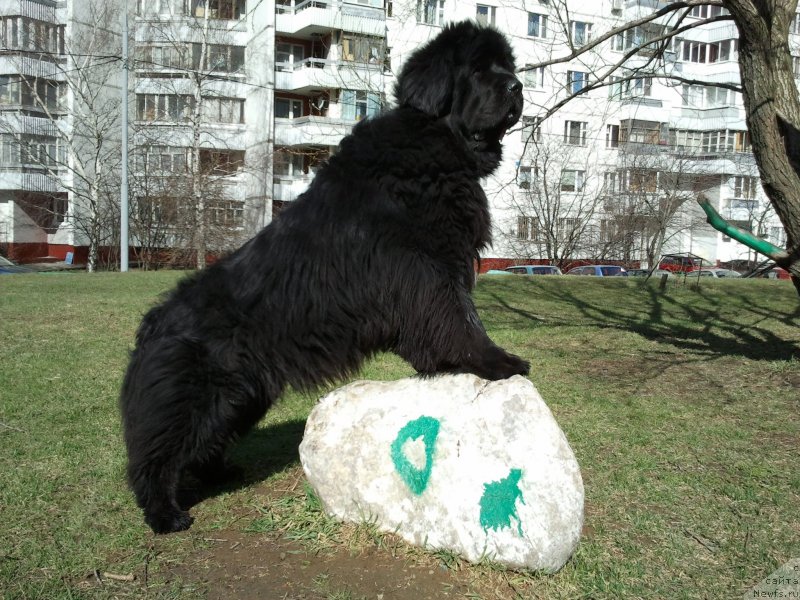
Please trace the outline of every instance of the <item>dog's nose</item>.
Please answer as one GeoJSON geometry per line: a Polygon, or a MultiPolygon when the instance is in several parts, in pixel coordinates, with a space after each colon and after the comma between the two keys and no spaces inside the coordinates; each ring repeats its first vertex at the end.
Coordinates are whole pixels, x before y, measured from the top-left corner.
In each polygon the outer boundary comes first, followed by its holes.
{"type": "Polygon", "coordinates": [[[523,88],[523,84],[517,79],[512,77],[507,83],[507,92],[515,94],[521,92],[523,88]]]}

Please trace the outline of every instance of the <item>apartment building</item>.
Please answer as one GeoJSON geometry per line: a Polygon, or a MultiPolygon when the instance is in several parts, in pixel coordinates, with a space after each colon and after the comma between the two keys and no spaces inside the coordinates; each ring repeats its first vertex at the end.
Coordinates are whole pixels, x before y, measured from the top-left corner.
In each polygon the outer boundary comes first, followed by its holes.
{"type": "MultiPolygon", "coordinates": [[[[393,102],[394,76],[407,56],[451,21],[470,19],[495,26],[508,35],[515,50],[526,101],[522,122],[506,136],[503,165],[485,184],[494,217],[494,245],[484,256],[484,266],[501,266],[513,260],[594,259],[646,262],[652,252],[693,252],[712,262],[756,258],[747,249],[706,226],[694,199],[703,192],[724,217],[779,245],[785,244],[783,229],[766,202],[752,155],[741,96],[724,85],[739,83],[735,26],[723,21],[687,31],[656,53],[654,45],[632,53],[642,42],[658,38],[668,23],[659,21],[613,36],[574,60],[533,68],[538,64],[567,54],[633,18],[647,15],[668,3],[651,0],[571,0],[568,15],[554,1],[430,0],[138,0],[132,4],[131,210],[169,224],[189,219],[201,198],[210,223],[237,240],[254,233],[307,187],[317,169],[357,121],[374,115],[393,102]],[[584,88],[589,90],[552,113],[548,110],[584,88]],[[604,78],[608,69],[628,55],[624,69],[604,78]],[[709,86],[681,82],[694,80],[709,81],[709,86]]],[[[70,127],[69,90],[48,65],[61,59],[64,45],[77,30],[75,0],[0,0],[3,42],[0,103],[4,125],[0,171],[0,244],[50,244],[49,250],[80,246],[80,236],[64,226],[72,192],[40,164],[69,153],[48,130],[55,121],[70,127]],[[35,74],[39,106],[52,102],[62,111],[40,116],[17,82],[26,73],[35,74]],[[33,25],[14,25],[13,19],[34,19],[33,25]],[[24,156],[45,157],[26,164],[24,156]]],[[[154,245],[190,244],[168,226],[154,245]]],[[[800,17],[789,36],[800,77],[800,17]]],[[[698,6],[687,16],[687,23],[715,15],[720,7],[698,6]]],[[[151,243],[147,218],[141,219],[131,243],[151,243]]]]}
{"type": "Polygon", "coordinates": [[[271,186],[268,176],[273,151],[272,129],[274,38],[272,3],[240,0],[162,0],[155,2],[137,1],[133,28],[134,84],[132,210],[132,244],[159,247],[194,246],[198,217],[207,221],[204,243],[209,253],[223,252],[237,245],[269,221],[271,186]]]}
{"type": "MultiPolygon", "coordinates": [[[[634,48],[662,34],[669,21],[661,20],[613,37],[575,60],[523,71],[526,105],[520,126],[505,138],[505,159],[499,171],[485,182],[495,222],[494,245],[484,256],[484,266],[501,266],[513,260],[546,260],[554,255],[575,260],[597,258],[644,264],[664,253],[691,252],[711,262],[757,259],[753,252],[708,227],[694,199],[702,192],[725,218],[779,245],[786,243],[783,231],[760,186],[740,95],[723,85],[739,83],[736,32],[733,23],[707,24],[670,41],[662,54],[653,46],[636,53],[605,84],[575,98],[551,115],[546,112],[569,95],[597,83],[606,71],[634,48]],[[709,85],[681,84],[681,80],[709,81],[709,85]],[[658,78],[657,74],[672,74],[678,79],[658,78]]],[[[568,16],[558,4],[543,0],[532,3],[448,0],[388,1],[383,5],[310,1],[277,5],[274,192],[277,207],[297,196],[313,177],[314,165],[332,152],[338,139],[358,120],[391,103],[394,74],[407,55],[436,34],[446,22],[470,19],[496,26],[510,36],[520,68],[564,55],[631,19],[646,16],[667,3],[653,0],[570,1],[568,16]]],[[[686,18],[690,23],[723,12],[719,7],[699,6],[686,18]]]]}
{"type": "Polygon", "coordinates": [[[358,120],[378,114],[385,102],[389,66],[386,42],[386,18],[382,0],[304,0],[299,2],[291,1],[276,4],[275,79],[273,182],[274,214],[308,187],[318,164],[326,159],[358,120]]]}
{"type": "Polygon", "coordinates": [[[67,189],[72,185],[71,174],[61,169],[67,158],[63,135],[71,133],[72,123],[69,108],[74,102],[64,78],[68,62],[65,51],[65,38],[67,29],[78,34],[84,25],[81,13],[62,3],[27,0],[3,0],[0,4],[0,141],[0,241],[13,251],[16,245],[21,257],[47,255],[49,245],[71,250],[75,241],[73,231],[63,225],[69,210],[67,189]]]}

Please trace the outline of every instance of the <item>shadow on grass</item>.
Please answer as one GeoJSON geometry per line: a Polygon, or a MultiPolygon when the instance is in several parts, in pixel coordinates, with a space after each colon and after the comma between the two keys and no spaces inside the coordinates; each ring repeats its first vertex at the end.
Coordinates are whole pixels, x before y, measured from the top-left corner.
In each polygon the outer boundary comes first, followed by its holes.
{"type": "Polygon", "coordinates": [[[305,424],[304,420],[296,419],[253,430],[236,444],[229,453],[231,463],[242,471],[241,475],[221,485],[203,485],[195,481],[187,481],[182,485],[180,501],[185,509],[213,497],[243,489],[253,484],[259,483],[299,462],[298,448],[303,436],[305,424]]]}
{"type": "Polygon", "coordinates": [[[513,306],[502,296],[494,293],[489,295],[497,306],[517,316],[530,321],[532,326],[583,326],[601,329],[606,328],[620,329],[636,333],[649,340],[670,345],[683,352],[701,354],[708,358],[727,356],[738,356],[754,360],[787,360],[800,357],[800,345],[796,342],[777,335],[773,329],[776,322],[794,328],[800,327],[800,304],[781,313],[751,303],[751,296],[726,289],[726,295],[710,293],[702,288],[689,288],[697,297],[699,307],[688,301],[685,296],[679,298],[660,292],[654,285],[642,285],[636,298],[638,310],[633,311],[628,307],[616,307],[600,299],[588,299],[574,292],[574,288],[566,287],[537,288],[537,292],[549,300],[573,306],[580,318],[559,321],[513,306]],[[733,305],[737,308],[735,318],[731,317],[733,305]]]}

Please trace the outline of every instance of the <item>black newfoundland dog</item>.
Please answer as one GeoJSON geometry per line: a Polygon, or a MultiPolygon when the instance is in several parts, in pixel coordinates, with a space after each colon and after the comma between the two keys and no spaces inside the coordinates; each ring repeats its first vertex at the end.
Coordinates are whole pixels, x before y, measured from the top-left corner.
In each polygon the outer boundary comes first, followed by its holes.
{"type": "Polygon", "coordinates": [[[530,364],[496,346],[486,334],[469,294],[474,284],[474,260],[491,239],[487,199],[478,181],[499,166],[503,134],[521,118],[522,86],[514,74],[514,58],[506,39],[496,30],[465,22],[450,26],[406,61],[396,85],[397,108],[356,125],[305,192],[270,225],[230,256],[181,282],[165,301],[148,312],[141,323],[121,393],[121,409],[128,456],[128,479],[148,524],[158,534],[188,529],[193,518],[177,504],[176,491],[185,471],[211,483],[226,477],[225,449],[258,422],[287,386],[307,389],[354,374],[366,358],[379,351],[394,351],[421,373],[468,372],[492,380],[528,373],[530,364]]]}

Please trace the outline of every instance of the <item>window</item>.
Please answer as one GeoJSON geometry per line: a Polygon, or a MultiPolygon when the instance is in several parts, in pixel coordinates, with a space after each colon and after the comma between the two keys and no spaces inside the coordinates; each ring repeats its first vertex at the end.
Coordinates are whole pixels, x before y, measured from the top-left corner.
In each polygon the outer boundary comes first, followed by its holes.
{"type": "Polygon", "coordinates": [[[342,107],[342,116],[345,120],[352,121],[357,121],[367,117],[371,117],[375,116],[380,112],[381,104],[381,98],[379,94],[365,91],[342,90],[340,100],[342,107]]]}
{"type": "Polygon", "coordinates": [[[365,64],[381,64],[383,60],[384,50],[384,44],[383,39],[344,33],[342,36],[342,60],[350,62],[355,62],[365,64]]]}
{"type": "Polygon", "coordinates": [[[622,39],[614,39],[614,50],[618,51],[636,48],[641,48],[646,51],[651,51],[656,49],[655,47],[651,48],[646,47],[650,41],[662,36],[664,32],[664,26],[654,23],[649,23],[626,30],[618,36],[622,39]]]}
{"type": "Polygon", "coordinates": [[[60,165],[64,165],[66,157],[66,150],[64,145],[58,137],[38,135],[23,134],[19,138],[19,157],[21,166],[34,167],[45,167],[56,168],[60,165]]]}
{"type": "Polygon", "coordinates": [[[682,105],[694,108],[703,108],[704,86],[683,84],[682,87],[682,105]]]}
{"type": "Polygon", "coordinates": [[[694,41],[682,40],[681,44],[682,48],[681,54],[682,60],[686,62],[703,63],[712,63],[731,60],[735,57],[733,55],[736,50],[736,40],[726,40],[714,43],[705,43],[694,41]]]}
{"type": "Polygon", "coordinates": [[[528,36],[538,38],[547,38],[547,17],[548,16],[536,13],[528,13],[528,36]]]}
{"type": "Polygon", "coordinates": [[[201,171],[208,174],[222,176],[236,174],[241,168],[244,162],[244,151],[234,150],[201,149],[199,157],[201,171]]]}
{"type": "Polygon", "coordinates": [[[652,79],[648,77],[643,78],[634,78],[627,81],[626,90],[626,95],[633,97],[647,97],[651,96],[652,88],[652,79]]]}
{"type": "Polygon", "coordinates": [[[718,16],[722,14],[727,14],[727,11],[720,6],[706,5],[699,5],[692,8],[689,14],[689,16],[703,19],[718,16]]]}
{"type": "Polygon", "coordinates": [[[303,104],[301,100],[276,97],[275,100],[275,117],[277,118],[294,119],[303,116],[303,104]]]}
{"type": "Polygon", "coordinates": [[[709,108],[727,106],[734,104],[734,93],[730,90],[724,88],[708,86],[705,89],[706,94],[705,107],[709,108]]]}
{"type": "Polygon", "coordinates": [[[655,193],[658,189],[658,172],[653,170],[643,169],[631,169],[628,173],[627,191],[634,192],[655,193]]]}
{"type": "Polygon", "coordinates": [[[759,182],[756,177],[744,176],[734,176],[734,198],[741,199],[755,199],[759,182]]]}
{"type": "Polygon", "coordinates": [[[444,0],[418,0],[417,9],[417,20],[419,23],[423,23],[431,25],[442,26],[444,23],[444,0]]]}
{"type": "Polygon", "coordinates": [[[273,172],[275,177],[296,177],[301,176],[304,172],[304,156],[298,152],[293,152],[289,149],[284,148],[276,150],[273,156],[273,172]]]}
{"type": "Polygon", "coordinates": [[[541,141],[541,126],[542,118],[537,116],[535,117],[523,115],[521,120],[522,122],[522,141],[525,142],[530,139],[536,141],[541,141]]]}
{"type": "Polygon", "coordinates": [[[43,112],[48,111],[56,111],[60,109],[63,94],[66,88],[64,84],[54,81],[35,78],[30,80],[18,75],[1,75],[0,80],[0,106],[7,106],[22,107],[43,112]]]}
{"type": "Polygon", "coordinates": [[[601,219],[600,224],[600,242],[609,242],[613,241],[617,234],[617,224],[614,220],[608,219],[601,219]]]}
{"type": "Polygon", "coordinates": [[[536,241],[542,239],[542,233],[539,224],[538,218],[534,216],[519,216],[518,219],[517,234],[517,238],[521,240],[532,240],[536,241]]]}
{"type": "Polygon", "coordinates": [[[530,189],[531,185],[532,166],[520,166],[519,169],[518,180],[518,184],[521,189],[530,189]]]}
{"type": "Polygon", "coordinates": [[[5,49],[58,54],[64,54],[64,25],[58,25],[27,17],[17,16],[1,16],[0,21],[0,46],[5,49]]]}
{"type": "Polygon", "coordinates": [[[184,121],[188,121],[191,117],[194,104],[194,98],[188,95],[166,94],[137,94],[137,119],[147,121],[170,121],[175,122],[184,121]]]}
{"type": "Polygon", "coordinates": [[[478,4],[476,8],[476,18],[477,22],[483,25],[495,25],[496,7],[492,6],[482,5],[478,4]]]}
{"type": "Polygon", "coordinates": [[[282,43],[276,44],[276,70],[281,71],[292,71],[295,65],[301,63],[304,57],[304,47],[298,44],[282,43]]]}
{"type": "Polygon", "coordinates": [[[244,123],[244,100],[233,98],[204,98],[202,106],[202,116],[209,122],[215,123],[236,124],[244,123]]]}
{"type": "Polygon", "coordinates": [[[619,139],[620,125],[610,124],[606,126],[606,148],[617,148],[619,145],[619,139]]]}
{"type": "Polygon", "coordinates": [[[564,132],[564,143],[571,145],[584,146],[586,145],[586,132],[587,124],[586,122],[572,121],[565,121],[564,132]]]}
{"type": "Polygon", "coordinates": [[[790,33],[795,34],[800,34],[800,13],[795,13],[795,14],[790,24],[790,33]]]}
{"type": "Polygon", "coordinates": [[[533,89],[542,89],[544,82],[544,67],[538,67],[534,68],[528,68],[524,73],[523,78],[523,82],[526,87],[533,89]]]}
{"type": "Polygon", "coordinates": [[[780,247],[786,247],[786,233],[783,227],[779,226],[771,226],[769,229],[769,238],[772,242],[774,244],[780,247]]]}
{"type": "Polygon", "coordinates": [[[800,79],[800,56],[792,56],[792,70],[795,77],[796,78],[800,79]]]}
{"type": "Polygon", "coordinates": [[[564,192],[579,192],[583,190],[585,182],[585,171],[581,170],[563,170],[561,175],[560,186],[560,190],[564,192]]]}
{"type": "Polygon", "coordinates": [[[171,14],[173,0],[155,0],[154,2],[149,0],[137,0],[136,7],[136,15],[143,15],[149,12],[155,12],[159,14],[166,15],[171,14]]]}
{"type": "Polygon", "coordinates": [[[240,227],[243,223],[244,207],[244,203],[240,201],[228,200],[217,200],[210,202],[206,209],[211,223],[218,226],[231,227],[240,227]]]}
{"type": "Polygon", "coordinates": [[[140,172],[153,172],[180,173],[185,172],[191,150],[187,147],[155,146],[142,146],[136,149],[136,169],[140,172]]]}
{"type": "Polygon", "coordinates": [[[245,0],[187,0],[190,15],[196,17],[203,18],[207,16],[211,19],[219,19],[238,20],[244,18],[246,13],[245,7],[246,3],[245,0]],[[205,12],[207,2],[208,16],[205,12]]]}
{"type": "Polygon", "coordinates": [[[732,133],[734,134],[733,148],[734,152],[751,152],[752,148],[751,146],[750,135],[748,131],[736,131],[732,133]]]}
{"type": "Polygon", "coordinates": [[[702,152],[711,154],[716,153],[730,152],[733,150],[734,138],[732,133],[728,134],[727,130],[718,130],[714,131],[707,131],[702,133],[702,152]]]}
{"type": "Polygon", "coordinates": [[[623,93],[625,86],[624,78],[620,76],[611,75],[608,80],[609,84],[608,86],[609,94],[609,98],[618,100],[622,98],[623,93]]]}
{"type": "Polygon", "coordinates": [[[242,46],[211,44],[206,44],[206,55],[202,65],[200,64],[201,60],[202,44],[196,43],[192,45],[193,47],[193,68],[211,71],[233,73],[242,69],[244,65],[245,55],[245,48],[242,46]]]}
{"type": "MultiPolygon", "coordinates": [[[[635,119],[628,119],[621,121],[620,141],[624,142],[646,144],[659,144],[661,141],[662,124],[658,122],[635,119]]],[[[664,134],[664,143],[668,142],[666,132],[664,134]]]]}
{"type": "Polygon", "coordinates": [[[603,188],[605,194],[615,194],[618,190],[618,175],[616,171],[611,171],[603,173],[604,181],[603,188]]]}
{"type": "Polygon", "coordinates": [[[188,58],[189,48],[185,45],[148,45],[144,46],[137,46],[136,50],[138,61],[137,68],[149,69],[154,68],[160,68],[183,69],[187,68],[189,64],[188,58]]]}
{"type": "Polygon", "coordinates": [[[670,137],[669,142],[679,150],[688,151],[699,151],[702,145],[702,132],[689,130],[674,130],[670,132],[670,137]]]}
{"type": "Polygon", "coordinates": [[[571,40],[574,47],[579,47],[586,44],[590,41],[592,24],[587,22],[575,21],[570,22],[570,28],[571,40]]]}
{"type": "Polygon", "coordinates": [[[587,87],[589,75],[587,72],[571,71],[567,71],[567,88],[569,93],[578,93],[586,87],[587,87]]]}

